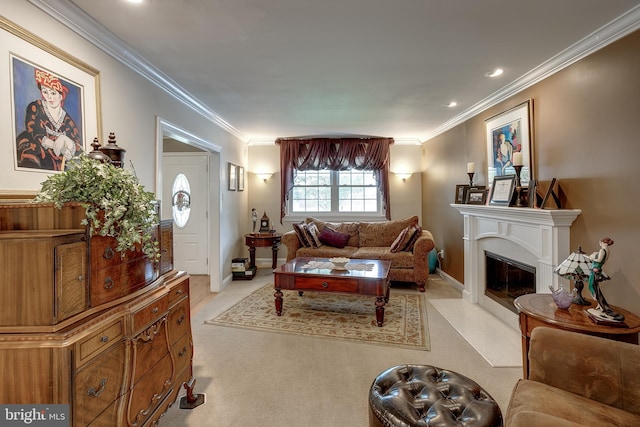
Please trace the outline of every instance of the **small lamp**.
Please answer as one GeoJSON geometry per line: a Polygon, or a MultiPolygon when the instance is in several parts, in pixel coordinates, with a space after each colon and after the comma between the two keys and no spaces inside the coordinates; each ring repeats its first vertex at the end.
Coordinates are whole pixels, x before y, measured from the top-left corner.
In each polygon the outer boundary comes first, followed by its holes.
{"type": "Polygon", "coordinates": [[[588,280],[592,266],[591,261],[582,250],[580,245],[576,251],[570,254],[568,258],[563,261],[553,272],[566,279],[573,280],[577,293],[573,301],[575,304],[587,306],[592,305],[582,297],[582,291],[584,287],[583,280],[588,280]]]}

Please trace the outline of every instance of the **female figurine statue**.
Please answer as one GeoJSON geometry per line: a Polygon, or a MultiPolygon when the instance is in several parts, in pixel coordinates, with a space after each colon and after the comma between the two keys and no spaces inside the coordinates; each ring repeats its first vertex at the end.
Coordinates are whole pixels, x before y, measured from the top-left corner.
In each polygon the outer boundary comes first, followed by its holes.
{"type": "Polygon", "coordinates": [[[252,208],[251,212],[252,224],[252,232],[255,233],[257,224],[258,218],[257,212],[255,208],[252,208]]]}
{"type": "Polygon", "coordinates": [[[611,278],[601,269],[609,256],[609,246],[613,245],[614,241],[610,237],[606,237],[600,240],[600,249],[596,252],[592,253],[589,257],[592,262],[592,267],[589,279],[589,289],[592,295],[597,302],[597,308],[588,310],[596,316],[605,320],[620,321],[624,321],[624,316],[614,311],[608,304],[600,288],[600,283],[611,278]]]}

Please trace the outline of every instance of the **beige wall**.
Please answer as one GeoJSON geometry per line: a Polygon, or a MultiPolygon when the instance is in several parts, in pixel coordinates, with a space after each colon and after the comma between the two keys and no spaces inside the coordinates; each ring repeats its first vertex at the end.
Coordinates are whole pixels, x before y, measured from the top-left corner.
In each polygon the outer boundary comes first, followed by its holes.
{"type": "Polygon", "coordinates": [[[563,207],[583,210],[571,229],[571,247],[575,249],[579,244],[587,254],[595,251],[601,238],[609,235],[615,242],[610,259],[603,269],[613,278],[604,284],[603,291],[609,302],[640,314],[640,263],[637,259],[640,230],[638,226],[640,215],[640,173],[637,165],[640,160],[640,139],[637,128],[640,117],[640,31],[636,31],[477,116],[423,144],[422,180],[424,188],[422,206],[424,224],[434,233],[437,248],[445,248],[444,272],[464,283],[463,234],[463,219],[449,204],[454,202],[454,185],[467,183],[466,162],[475,162],[478,173],[475,183],[486,184],[485,120],[528,99],[533,99],[533,114],[535,176],[544,186],[555,176],[559,181],[563,207]]]}

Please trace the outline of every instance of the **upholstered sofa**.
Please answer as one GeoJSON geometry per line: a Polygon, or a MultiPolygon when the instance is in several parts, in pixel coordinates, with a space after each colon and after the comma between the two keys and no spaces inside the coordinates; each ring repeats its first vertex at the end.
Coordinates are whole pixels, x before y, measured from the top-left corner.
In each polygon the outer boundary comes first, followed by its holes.
{"type": "Polygon", "coordinates": [[[528,380],[519,380],[514,389],[508,406],[505,422],[506,427],[618,426],[640,426],[640,346],[588,335],[540,326],[534,329],[531,335],[529,358],[530,375],[528,380]]]}
{"type": "Polygon", "coordinates": [[[294,224],[294,229],[287,232],[283,235],[281,241],[287,250],[287,262],[296,257],[318,257],[322,258],[345,257],[352,259],[368,259],[387,260],[391,261],[391,267],[388,278],[392,281],[405,282],[415,282],[420,291],[424,292],[429,276],[428,254],[434,247],[434,240],[432,234],[419,226],[417,215],[406,219],[378,222],[349,222],[335,223],[323,221],[315,218],[308,218],[301,224],[294,224]],[[330,245],[316,240],[316,245],[305,246],[304,237],[296,228],[301,225],[316,228],[320,238],[329,231],[344,236],[344,240],[339,244],[329,241],[330,245]],[[410,234],[415,232],[412,239],[410,234]]]}

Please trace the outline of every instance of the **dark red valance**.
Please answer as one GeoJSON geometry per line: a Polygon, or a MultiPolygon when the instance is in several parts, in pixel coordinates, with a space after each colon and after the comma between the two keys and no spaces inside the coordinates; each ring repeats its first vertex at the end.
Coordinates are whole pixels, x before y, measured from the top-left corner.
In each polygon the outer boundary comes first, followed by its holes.
{"type": "Polygon", "coordinates": [[[389,161],[390,145],[394,143],[393,138],[278,138],[275,143],[280,146],[281,190],[281,224],[285,214],[289,193],[293,187],[295,170],[346,170],[350,169],[374,171],[375,178],[382,197],[383,208],[386,218],[390,220],[389,191],[389,161]]]}

